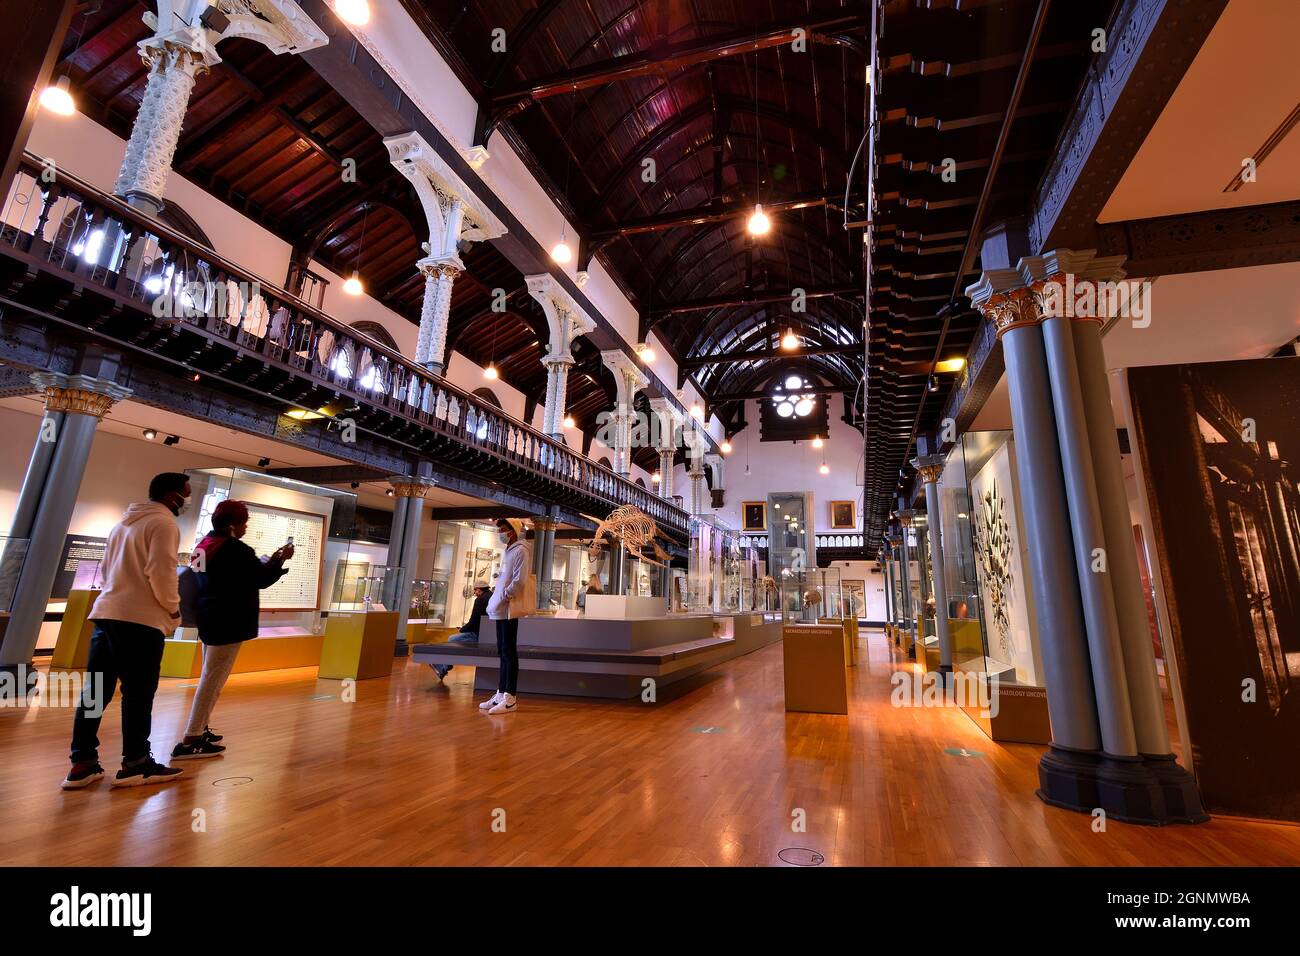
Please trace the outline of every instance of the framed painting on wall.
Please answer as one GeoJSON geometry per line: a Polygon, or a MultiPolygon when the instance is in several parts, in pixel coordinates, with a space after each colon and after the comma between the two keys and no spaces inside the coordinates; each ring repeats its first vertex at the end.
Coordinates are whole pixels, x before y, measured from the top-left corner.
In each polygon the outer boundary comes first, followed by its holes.
{"type": "Polygon", "coordinates": [[[742,503],[742,510],[743,532],[762,532],[767,530],[766,519],[766,501],[747,501],[742,503]]]}
{"type": "Polygon", "coordinates": [[[856,518],[856,503],[852,500],[833,500],[829,502],[830,514],[830,525],[833,530],[855,529],[857,525],[856,518]]]}

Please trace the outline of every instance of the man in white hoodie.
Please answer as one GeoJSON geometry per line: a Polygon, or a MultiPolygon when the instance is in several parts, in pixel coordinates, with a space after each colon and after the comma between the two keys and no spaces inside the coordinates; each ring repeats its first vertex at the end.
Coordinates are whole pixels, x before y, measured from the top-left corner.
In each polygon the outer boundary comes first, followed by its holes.
{"type": "Polygon", "coordinates": [[[532,599],[533,606],[529,608],[528,585],[531,563],[528,546],[521,539],[522,523],[517,519],[498,519],[497,523],[500,540],[505,550],[497,583],[487,606],[488,618],[495,622],[499,661],[498,692],[478,707],[492,715],[511,713],[517,708],[516,696],[519,666],[517,639],[519,618],[536,612],[536,595],[532,599]]]}
{"type": "Polygon", "coordinates": [[[73,764],[62,789],[78,789],[94,783],[105,775],[98,758],[98,730],[103,713],[120,681],[122,693],[123,764],[112,786],[135,786],[165,782],[182,774],[182,769],[163,766],[153,760],[150,745],[152,706],[158,683],[165,640],[180,622],[180,605],[177,570],[180,533],[174,518],[183,511],[192,492],[188,477],[181,473],[162,473],[151,479],[148,502],[130,504],[121,522],[108,535],[103,563],[104,585],[88,616],[95,624],[88,661],[86,687],[74,721],[71,758],[73,764]]]}

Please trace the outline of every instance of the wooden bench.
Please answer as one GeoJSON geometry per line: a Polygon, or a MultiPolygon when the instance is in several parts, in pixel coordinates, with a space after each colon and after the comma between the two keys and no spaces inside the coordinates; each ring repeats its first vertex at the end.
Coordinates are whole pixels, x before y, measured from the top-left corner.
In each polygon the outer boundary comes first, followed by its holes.
{"type": "MultiPolygon", "coordinates": [[[[519,690],[525,693],[542,693],[578,696],[630,698],[642,694],[645,678],[652,678],[659,687],[699,672],[726,656],[733,642],[731,637],[713,637],[635,651],[572,647],[519,647],[520,673],[519,690]]],[[[419,644],[412,648],[413,661],[434,665],[461,665],[476,667],[475,687],[479,690],[495,690],[497,681],[498,659],[494,640],[475,644],[453,643],[419,644]]]]}

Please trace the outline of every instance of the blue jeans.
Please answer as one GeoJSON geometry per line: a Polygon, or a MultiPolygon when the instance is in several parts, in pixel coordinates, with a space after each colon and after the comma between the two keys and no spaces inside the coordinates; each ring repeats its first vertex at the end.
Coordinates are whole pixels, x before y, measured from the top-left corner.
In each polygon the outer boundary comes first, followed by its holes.
{"type": "MultiPolygon", "coordinates": [[[[448,639],[447,643],[470,644],[478,644],[478,635],[472,632],[459,632],[448,639]]],[[[443,679],[454,667],[454,665],[443,665],[433,664],[432,666],[439,679],[443,679]]]]}

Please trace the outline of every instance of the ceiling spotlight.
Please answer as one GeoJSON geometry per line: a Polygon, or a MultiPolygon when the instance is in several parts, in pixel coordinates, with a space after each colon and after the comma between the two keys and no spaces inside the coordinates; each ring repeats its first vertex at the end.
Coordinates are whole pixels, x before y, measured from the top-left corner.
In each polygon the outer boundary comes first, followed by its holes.
{"type": "Polygon", "coordinates": [[[48,86],[42,91],[39,102],[42,107],[58,115],[65,116],[73,115],[76,111],[75,101],[70,91],[70,78],[64,74],[53,84],[48,86]]]}
{"type": "Polygon", "coordinates": [[[174,446],[179,444],[181,440],[179,436],[173,435],[168,435],[164,440],[164,445],[169,446],[174,446]]]}
{"type": "Polygon", "coordinates": [[[661,474],[658,472],[654,472],[651,477],[652,483],[656,484],[660,484],[662,480],[661,474]]]}
{"type": "Polygon", "coordinates": [[[939,391],[939,385],[937,377],[933,374],[928,378],[927,389],[931,393],[939,391]]]}
{"type": "Polygon", "coordinates": [[[201,377],[200,373],[195,372],[191,377],[191,379],[194,383],[200,381],[201,377]]]}
{"type": "Polygon", "coordinates": [[[570,262],[573,257],[572,248],[562,239],[551,249],[551,258],[558,264],[564,265],[570,262]]]}
{"type": "Polygon", "coordinates": [[[258,460],[258,467],[266,467],[270,465],[271,461],[269,457],[263,457],[258,460]]]}
{"type": "Polygon", "coordinates": [[[794,350],[798,348],[800,343],[792,328],[788,328],[787,331],[781,340],[781,347],[786,350],[794,350]]]}
{"type": "Polygon", "coordinates": [[[773,506],[775,510],[781,510],[781,505],[779,502],[774,504],[774,506],[773,506]]]}
{"type": "Polygon", "coordinates": [[[364,287],[357,271],[354,272],[351,277],[346,280],[343,286],[344,292],[352,296],[357,297],[361,296],[364,291],[364,287]]]}
{"type": "Polygon", "coordinates": [[[563,420],[563,427],[572,429],[571,428],[575,427],[575,422],[574,418],[570,415],[566,415],[563,420]]]}
{"type": "Polygon", "coordinates": [[[732,444],[728,440],[724,440],[720,446],[720,450],[724,455],[732,453],[733,448],[732,444]]]}
{"type": "Polygon", "coordinates": [[[151,429],[143,429],[143,437],[147,440],[151,441],[155,439],[157,435],[156,430],[149,428],[151,429]]]}
{"type": "Polygon", "coordinates": [[[813,439],[812,443],[812,447],[816,449],[821,449],[824,445],[824,440],[819,436],[813,439]]]}
{"type": "Polygon", "coordinates": [[[360,26],[366,25],[370,19],[370,9],[368,0],[334,0],[333,6],[339,17],[349,24],[360,26]]]}
{"type": "Polygon", "coordinates": [[[823,463],[819,468],[819,474],[826,475],[830,473],[830,469],[827,464],[823,463]]]}
{"type": "Polygon", "coordinates": [[[390,488],[386,490],[386,495],[389,497],[394,497],[395,494],[394,489],[390,488]]]}
{"type": "Polygon", "coordinates": [[[756,203],[753,211],[747,222],[747,229],[750,234],[757,236],[765,235],[771,230],[771,221],[764,211],[761,203],[756,203]]]}
{"type": "Polygon", "coordinates": [[[657,355],[653,348],[647,343],[641,343],[637,345],[637,354],[641,361],[646,364],[651,364],[656,360],[657,355]]]}
{"type": "Polygon", "coordinates": [[[499,377],[499,373],[494,364],[488,364],[490,365],[483,370],[483,377],[488,380],[497,380],[499,377]]]}

